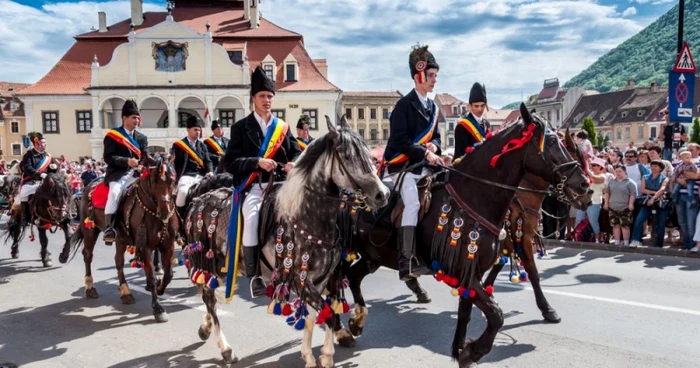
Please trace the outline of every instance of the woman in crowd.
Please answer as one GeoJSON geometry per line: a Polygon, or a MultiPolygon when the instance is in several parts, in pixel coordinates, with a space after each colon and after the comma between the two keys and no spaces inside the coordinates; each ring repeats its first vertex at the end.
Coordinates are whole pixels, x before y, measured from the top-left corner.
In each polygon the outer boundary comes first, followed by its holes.
{"type": "Polygon", "coordinates": [[[593,191],[590,204],[586,211],[578,210],[576,212],[576,227],[585,218],[587,217],[595,234],[596,242],[604,242],[605,240],[601,230],[600,215],[603,203],[603,192],[608,182],[614,178],[612,174],[607,173],[605,167],[605,162],[602,158],[597,158],[591,162],[588,170],[588,174],[593,181],[590,187],[593,191]]]}
{"type": "Polygon", "coordinates": [[[666,222],[669,212],[669,202],[664,196],[670,180],[660,173],[665,167],[663,162],[657,160],[651,162],[651,174],[645,175],[641,183],[641,193],[645,205],[640,210],[634,224],[632,238],[631,247],[636,247],[641,245],[642,239],[643,225],[650,217],[652,213],[652,209],[656,209],[654,220],[657,228],[655,243],[655,247],[663,247],[665,233],[664,231],[666,222]]]}
{"type": "Polygon", "coordinates": [[[649,169],[650,167],[650,163],[651,161],[647,150],[643,149],[639,151],[638,160],[638,162],[643,165],[647,168],[649,169]]]}
{"type": "Polygon", "coordinates": [[[609,211],[610,224],[613,228],[613,233],[615,240],[615,245],[628,245],[630,234],[630,227],[633,221],[632,216],[632,212],[634,209],[634,203],[636,196],[636,184],[627,177],[625,166],[618,164],[614,166],[615,180],[610,181],[604,191],[605,199],[605,209],[609,211]]]}

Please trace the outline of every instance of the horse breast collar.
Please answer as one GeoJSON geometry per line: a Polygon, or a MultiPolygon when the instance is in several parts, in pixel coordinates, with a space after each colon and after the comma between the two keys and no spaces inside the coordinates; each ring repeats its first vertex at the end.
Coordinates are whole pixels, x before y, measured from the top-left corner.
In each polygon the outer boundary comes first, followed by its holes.
{"type": "Polygon", "coordinates": [[[455,201],[459,207],[463,209],[468,215],[478,222],[485,228],[495,235],[500,235],[500,228],[492,223],[486,219],[473,209],[465,202],[461,198],[456,191],[452,185],[448,183],[445,186],[450,195],[455,201]]]}

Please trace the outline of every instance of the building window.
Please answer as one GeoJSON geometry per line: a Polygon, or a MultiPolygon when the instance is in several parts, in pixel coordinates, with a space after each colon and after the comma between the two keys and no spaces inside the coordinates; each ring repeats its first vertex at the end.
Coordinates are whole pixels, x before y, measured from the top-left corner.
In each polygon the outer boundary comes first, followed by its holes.
{"type": "Polygon", "coordinates": [[[625,129],[625,139],[630,139],[631,137],[631,128],[630,126],[626,126],[625,129]]]}
{"type": "Polygon", "coordinates": [[[467,112],[467,107],[465,106],[463,106],[461,107],[462,115],[467,115],[468,111],[467,112]]]}
{"type": "Polygon", "coordinates": [[[92,126],[92,110],[77,110],[76,113],[77,132],[80,133],[87,132],[91,132],[92,126]]]}
{"type": "Polygon", "coordinates": [[[459,110],[458,106],[453,106],[453,115],[457,115],[459,113],[458,108],[459,110]]]}
{"type": "Polygon", "coordinates": [[[637,117],[642,117],[644,114],[644,110],[639,110],[637,113],[637,117]]]}
{"type": "Polygon", "coordinates": [[[15,121],[12,121],[11,124],[11,133],[15,134],[19,134],[19,122],[15,121]]]}
{"type": "Polygon", "coordinates": [[[448,122],[448,128],[449,132],[453,132],[455,128],[454,122],[450,122],[449,124],[448,122]]]}
{"type": "Polygon", "coordinates": [[[286,81],[297,81],[296,74],[296,65],[294,64],[286,64],[286,81]]]}
{"type": "Polygon", "coordinates": [[[15,156],[22,156],[21,145],[20,143],[12,143],[12,155],[15,156]]]}
{"type": "Polygon", "coordinates": [[[365,117],[365,109],[363,108],[359,108],[358,111],[358,119],[364,119],[365,117]]]}
{"type": "Polygon", "coordinates": [[[448,139],[448,146],[450,147],[454,147],[454,138],[450,137],[448,139]]]}
{"type": "Polygon", "coordinates": [[[352,119],[352,108],[346,108],[345,115],[347,120],[348,119],[352,119]]]}
{"type": "Polygon", "coordinates": [[[375,129],[371,129],[370,132],[370,140],[374,141],[377,140],[377,130],[375,129]]]}
{"type": "Polygon", "coordinates": [[[616,138],[617,140],[621,140],[622,138],[622,131],[620,127],[617,127],[616,132],[616,138]]]}
{"type": "Polygon", "coordinates": [[[644,127],[645,126],[641,125],[637,127],[638,129],[638,134],[637,134],[639,139],[645,138],[644,137],[644,127]]]}
{"type": "Polygon", "coordinates": [[[560,110],[556,110],[556,118],[557,122],[560,121],[560,110]]]}
{"type": "Polygon", "coordinates": [[[622,112],[621,115],[622,118],[626,118],[628,116],[628,112],[624,111],[626,112],[622,112]]]}
{"type": "Polygon", "coordinates": [[[550,122],[551,122],[551,111],[547,111],[547,121],[550,122]]]}
{"type": "Polygon", "coordinates": [[[284,109],[274,109],[270,112],[274,115],[279,119],[281,119],[284,121],[286,121],[286,110],[284,109]]]}
{"type": "Polygon", "coordinates": [[[384,108],[382,109],[383,113],[383,119],[389,119],[390,117],[389,109],[388,108],[384,108]]]}
{"type": "Polygon", "coordinates": [[[11,111],[14,112],[19,108],[19,105],[18,104],[13,102],[13,103],[10,104],[11,111]]]}
{"type": "Polygon", "coordinates": [[[44,133],[60,133],[59,120],[59,111],[42,111],[42,124],[44,133]]]}
{"type": "Polygon", "coordinates": [[[650,129],[650,137],[652,138],[656,138],[657,134],[657,127],[653,126],[650,129]]]}
{"type": "Polygon", "coordinates": [[[382,131],[383,135],[383,139],[386,140],[388,140],[389,136],[389,130],[387,129],[383,129],[382,131]]]}
{"type": "Polygon", "coordinates": [[[227,51],[228,55],[230,59],[233,63],[242,63],[243,61],[243,51],[241,50],[236,50],[234,51],[227,51]]]}
{"type": "Polygon", "coordinates": [[[370,111],[370,119],[372,120],[376,120],[376,108],[371,108],[370,111]]]}
{"type": "Polygon", "coordinates": [[[364,129],[359,129],[358,132],[360,136],[364,139],[365,137],[364,133],[364,129]]]}
{"type": "Polygon", "coordinates": [[[228,127],[232,126],[235,122],[235,110],[219,110],[219,124],[223,127],[228,127]]]}
{"type": "Polygon", "coordinates": [[[316,109],[302,109],[302,115],[308,115],[310,119],[309,125],[309,129],[312,130],[318,130],[318,123],[317,119],[318,115],[318,110],[316,109]]]}
{"type": "Polygon", "coordinates": [[[263,70],[267,76],[269,78],[274,81],[273,73],[274,67],[272,64],[266,64],[264,65],[263,66],[263,70]]]}

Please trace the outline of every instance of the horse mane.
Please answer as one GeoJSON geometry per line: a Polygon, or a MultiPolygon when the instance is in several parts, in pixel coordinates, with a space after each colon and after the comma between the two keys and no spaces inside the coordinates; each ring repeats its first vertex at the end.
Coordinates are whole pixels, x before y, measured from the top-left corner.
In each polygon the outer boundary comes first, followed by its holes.
{"type": "Polygon", "coordinates": [[[46,178],[42,182],[35,194],[35,198],[44,200],[68,198],[72,196],[72,193],[64,175],[57,173],[48,173],[46,178]],[[49,186],[49,179],[55,184],[49,186]]]}
{"type": "Polygon", "coordinates": [[[193,199],[202,195],[205,193],[221,188],[226,187],[230,188],[233,187],[233,176],[228,173],[221,173],[208,178],[202,180],[190,189],[186,196],[186,203],[192,203],[193,199]]]}

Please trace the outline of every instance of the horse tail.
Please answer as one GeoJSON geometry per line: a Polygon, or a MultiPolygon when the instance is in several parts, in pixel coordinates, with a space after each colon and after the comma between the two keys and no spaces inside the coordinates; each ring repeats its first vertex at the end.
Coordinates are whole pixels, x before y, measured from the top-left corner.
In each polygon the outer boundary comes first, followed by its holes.
{"type": "Polygon", "coordinates": [[[84,239],[84,233],[83,235],[82,225],[70,236],[71,252],[72,254],[70,259],[71,261],[82,247],[84,239]]]}
{"type": "Polygon", "coordinates": [[[23,239],[25,235],[26,229],[22,224],[23,220],[21,210],[17,208],[17,212],[13,211],[10,221],[8,221],[7,226],[5,230],[2,235],[5,241],[12,240],[13,244],[18,244],[23,239]]]}

